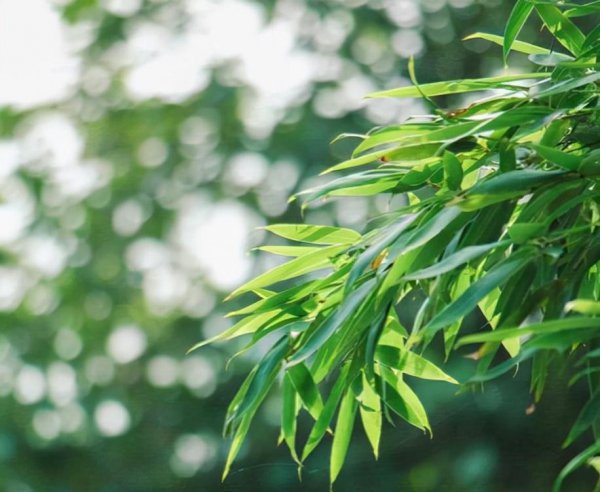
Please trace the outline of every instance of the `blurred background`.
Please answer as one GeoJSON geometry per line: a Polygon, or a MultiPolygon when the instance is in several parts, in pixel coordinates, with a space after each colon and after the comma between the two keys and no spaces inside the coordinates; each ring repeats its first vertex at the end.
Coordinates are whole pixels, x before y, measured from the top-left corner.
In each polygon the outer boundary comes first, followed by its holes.
{"type": "MultiPolygon", "coordinates": [[[[483,41],[461,42],[461,38],[478,30],[501,34],[513,2],[485,0],[0,0],[0,490],[8,492],[57,491],[327,491],[329,442],[316,451],[307,464],[301,484],[286,450],[278,448],[279,394],[270,395],[228,480],[222,485],[219,478],[229,443],[220,436],[225,407],[257,354],[240,356],[225,370],[226,359],[241,345],[212,346],[185,356],[187,348],[233,323],[223,315],[237,305],[221,303],[227,291],[280,260],[249,250],[269,239],[258,227],[277,222],[303,220],[297,203],[288,204],[288,195],[319,182],[318,172],[348,155],[354,142],[328,143],[340,132],[359,133],[427,111],[419,100],[363,100],[370,91],[408,84],[406,63],[414,55],[420,82],[494,74],[503,71],[499,48],[483,41]]],[[[567,376],[559,368],[542,403],[532,414],[527,380],[519,374],[489,384],[484,392],[455,395],[456,389],[440,383],[414,384],[432,415],[433,440],[402,424],[385,428],[381,460],[375,463],[359,429],[336,491],[548,491],[555,475],[577,450],[562,452],[559,447],[581,403],[576,389],[564,398],[567,376]]],[[[307,222],[364,229],[367,218],[391,207],[389,196],[333,200],[305,212],[307,222]]],[[[589,490],[596,477],[585,469],[568,482],[566,490],[589,490]]],[[[447,371],[458,377],[469,374],[472,361],[455,356],[447,371]]],[[[526,68],[528,59],[515,56],[511,68],[526,68]]],[[[533,41],[540,34],[530,25],[522,37],[533,41]]]]}

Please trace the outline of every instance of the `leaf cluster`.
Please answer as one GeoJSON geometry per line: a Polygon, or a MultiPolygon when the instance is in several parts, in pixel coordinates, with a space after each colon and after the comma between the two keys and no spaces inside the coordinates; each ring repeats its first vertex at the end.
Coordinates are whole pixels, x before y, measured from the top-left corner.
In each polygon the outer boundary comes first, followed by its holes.
{"type": "MultiPolygon", "coordinates": [[[[551,365],[566,360],[575,370],[573,382],[586,378],[591,394],[565,441],[567,447],[598,423],[600,404],[600,192],[600,130],[599,81],[600,27],[583,34],[572,19],[600,13],[600,3],[577,4],[519,0],[514,6],[503,37],[479,33],[471,35],[501,45],[505,63],[511,51],[527,54],[537,70],[527,73],[418,85],[411,63],[412,86],[375,93],[369,97],[422,97],[433,107],[431,116],[414,118],[361,135],[351,158],[324,171],[337,174],[330,182],[299,194],[304,206],[331,197],[402,194],[406,204],[378,218],[377,225],[364,234],[343,228],[314,225],[271,225],[266,230],[296,244],[263,248],[292,259],[239,287],[230,297],[253,293],[257,300],[231,314],[242,318],[227,331],[194,347],[242,336],[249,337],[247,349],[266,339],[273,341],[270,349],[252,370],[229,406],[224,432],[234,439],[224,473],[225,477],[248,432],[253,417],[274,385],[282,386],[281,437],[300,466],[327,434],[334,434],[329,475],[332,484],[342,468],[356,418],[360,421],[377,457],[383,421],[398,418],[426,432],[431,432],[427,414],[411,383],[410,377],[459,384],[426,356],[424,350],[436,336],[442,338],[447,358],[460,346],[476,344],[477,365],[468,383],[481,383],[504,374],[526,360],[531,360],[531,390],[536,402],[542,396],[551,365]],[[524,24],[535,13],[564,52],[516,40],[524,24]],[[433,97],[486,91],[486,96],[463,108],[451,111],[438,107],[433,97]],[[299,453],[296,435],[298,416],[303,410],[314,420],[311,432],[299,453]],[[424,300],[410,325],[399,314],[403,301],[419,294],[424,300]],[[462,336],[476,312],[486,322],[469,335],[462,336]],[[503,351],[504,361],[496,362],[503,351]]],[[[569,473],[599,454],[600,440],[595,442],[568,464],[556,481],[556,491],[569,473]]]]}

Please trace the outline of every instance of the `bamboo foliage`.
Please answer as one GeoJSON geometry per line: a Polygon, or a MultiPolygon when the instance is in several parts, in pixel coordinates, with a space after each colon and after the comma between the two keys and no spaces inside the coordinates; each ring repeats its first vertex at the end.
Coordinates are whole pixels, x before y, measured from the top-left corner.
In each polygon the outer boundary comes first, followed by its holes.
{"type": "MultiPolygon", "coordinates": [[[[406,376],[457,384],[456,380],[422,354],[434,337],[441,337],[448,357],[456,347],[475,344],[478,365],[467,384],[495,378],[530,358],[532,393],[537,401],[542,395],[549,366],[568,356],[578,375],[589,380],[590,396],[565,441],[566,447],[596,427],[600,413],[600,229],[600,119],[598,55],[600,51],[600,29],[583,34],[572,19],[600,13],[600,3],[576,4],[519,0],[512,11],[503,37],[479,33],[469,37],[486,39],[500,45],[506,62],[512,50],[527,54],[537,69],[531,73],[423,84],[373,94],[369,97],[434,97],[494,89],[502,89],[457,111],[436,110],[429,120],[416,119],[363,134],[351,158],[325,171],[337,174],[327,183],[298,195],[304,206],[327,197],[405,194],[408,204],[381,217],[365,235],[348,229],[315,225],[272,225],[267,230],[297,245],[270,249],[293,258],[236,289],[229,297],[257,295],[252,304],[231,314],[242,318],[229,330],[194,347],[245,335],[251,347],[268,335],[275,343],[249,375],[228,408],[224,433],[233,438],[224,478],[240,448],[255,413],[273,386],[283,387],[282,438],[300,465],[328,433],[333,433],[330,476],[332,484],[342,468],[355,422],[360,420],[377,458],[383,421],[397,417],[426,432],[432,432],[425,409],[406,376]],[[521,29],[531,15],[537,15],[563,48],[562,53],[516,40],[521,29]],[[417,293],[425,294],[412,326],[405,326],[399,313],[401,301],[417,293]],[[314,421],[307,442],[298,449],[296,418],[305,410],[314,421]],[[478,313],[488,321],[476,334],[461,336],[471,314],[478,313]],[[492,362],[500,350],[509,357],[498,365],[492,362]]],[[[599,454],[598,438],[559,475],[554,490],[559,490],[564,477],[599,454]]]]}

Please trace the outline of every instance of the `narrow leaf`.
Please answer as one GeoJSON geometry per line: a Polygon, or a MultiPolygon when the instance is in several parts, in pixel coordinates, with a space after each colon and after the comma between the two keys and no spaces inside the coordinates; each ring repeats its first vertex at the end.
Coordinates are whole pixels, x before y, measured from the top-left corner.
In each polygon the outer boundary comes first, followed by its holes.
{"type": "Polygon", "coordinates": [[[347,390],[341,403],[334,434],[331,456],[330,467],[330,484],[334,483],[344,463],[352,434],[357,406],[356,398],[351,390],[347,390]]]}
{"type": "Polygon", "coordinates": [[[515,42],[518,35],[533,9],[534,5],[527,0],[518,0],[515,4],[511,12],[505,28],[503,44],[503,57],[504,65],[507,66],[508,55],[515,42]]]}
{"type": "Polygon", "coordinates": [[[277,224],[264,227],[266,230],[274,234],[293,241],[306,242],[316,244],[332,245],[335,244],[346,244],[353,243],[361,239],[361,235],[357,232],[351,229],[329,226],[293,224],[277,224]]]}
{"type": "Polygon", "coordinates": [[[421,93],[416,87],[411,86],[377,92],[368,95],[369,98],[404,97],[422,97],[422,93],[429,97],[451,94],[456,94],[477,91],[488,90],[496,88],[506,88],[506,83],[511,82],[532,79],[547,78],[549,75],[542,73],[525,73],[527,74],[507,75],[477,79],[466,79],[444,82],[438,82],[420,85],[421,93]]]}

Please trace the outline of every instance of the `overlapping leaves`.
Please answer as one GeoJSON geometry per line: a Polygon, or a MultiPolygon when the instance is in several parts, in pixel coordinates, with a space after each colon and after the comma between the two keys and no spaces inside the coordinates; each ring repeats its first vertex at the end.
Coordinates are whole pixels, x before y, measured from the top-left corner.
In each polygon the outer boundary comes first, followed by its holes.
{"type": "MultiPolygon", "coordinates": [[[[441,111],[426,120],[413,119],[363,135],[351,158],[325,172],[339,172],[360,167],[366,170],[338,176],[327,184],[300,194],[305,204],[335,196],[365,196],[386,193],[406,195],[406,205],[381,217],[377,227],[362,235],[348,229],[310,225],[272,225],[267,230],[295,244],[265,249],[293,258],[237,289],[230,297],[255,294],[259,299],[231,315],[244,316],[230,330],[202,344],[243,336],[250,337],[249,347],[268,336],[273,346],[249,375],[228,409],[225,431],[234,438],[225,473],[238,452],[254,415],[271,388],[282,385],[282,438],[300,466],[327,434],[333,434],[330,482],[334,481],[342,468],[355,422],[358,417],[377,457],[383,419],[397,417],[424,431],[432,431],[424,408],[411,386],[411,377],[458,383],[428,358],[427,344],[442,332],[447,356],[457,346],[476,343],[480,346],[474,358],[480,360],[471,381],[481,382],[500,375],[532,358],[532,390],[536,399],[541,398],[549,363],[574,351],[586,364],[574,380],[586,378],[591,389],[590,398],[564,444],[568,445],[598,423],[600,385],[595,375],[600,352],[600,230],[600,144],[598,72],[596,58],[600,49],[600,30],[584,35],[570,19],[599,12],[598,2],[576,5],[520,0],[515,4],[504,37],[482,34],[473,35],[502,45],[505,60],[512,49],[528,54],[539,69],[533,73],[418,85],[375,94],[371,97],[432,97],[503,88],[503,94],[482,99],[461,110],[441,111]],[[533,12],[569,53],[560,53],[516,40],[521,28],[533,12]],[[314,423],[300,454],[296,437],[297,417],[305,410],[314,423]],[[404,301],[418,293],[425,299],[409,325],[399,313],[404,301]],[[483,332],[456,339],[475,312],[486,320],[483,332]],[[498,351],[507,351],[506,362],[492,365],[498,351]]],[[[567,467],[557,482],[597,453],[597,441],[567,467]]]]}

